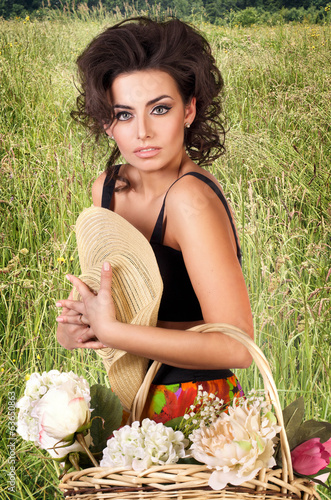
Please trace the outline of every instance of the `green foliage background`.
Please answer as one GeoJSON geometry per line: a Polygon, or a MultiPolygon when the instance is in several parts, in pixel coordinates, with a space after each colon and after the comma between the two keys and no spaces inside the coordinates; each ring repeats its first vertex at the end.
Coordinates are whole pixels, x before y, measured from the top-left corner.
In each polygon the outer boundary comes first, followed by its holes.
{"type": "Polygon", "coordinates": [[[220,25],[225,24],[240,24],[244,26],[260,23],[266,23],[272,25],[281,23],[306,21],[321,24],[327,22],[329,16],[330,4],[327,0],[196,0],[160,0],[150,4],[147,0],[35,0],[0,0],[0,15],[6,19],[16,17],[24,17],[28,15],[39,17],[52,17],[56,11],[69,12],[73,13],[78,9],[88,9],[96,11],[105,10],[109,15],[118,13],[125,15],[132,11],[150,13],[155,10],[187,19],[193,19],[197,16],[212,23],[220,25]]]}
{"type": "MultiPolygon", "coordinates": [[[[257,343],[269,359],[283,406],[303,394],[306,404],[306,417],[330,421],[330,358],[331,354],[330,309],[331,272],[330,251],[330,107],[331,95],[330,26],[294,25],[270,27],[213,26],[197,18],[196,23],[209,39],[226,83],[225,108],[229,130],[227,138],[227,154],[215,162],[211,170],[219,179],[235,213],[243,251],[243,267],[252,305],[257,343]]],[[[91,204],[91,183],[104,168],[108,147],[106,142],[97,146],[70,119],[70,111],[74,105],[76,93],[74,83],[75,59],[90,39],[107,26],[122,18],[120,12],[111,17],[102,9],[89,11],[84,5],[73,12],[55,11],[52,19],[16,19],[0,22],[0,156],[1,162],[0,193],[0,275],[1,283],[0,326],[1,346],[0,379],[1,388],[0,499],[53,499],[61,496],[57,488],[59,471],[43,452],[15,437],[16,493],[8,492],[10,395],[14,392],[16,400],[23,394],[25,377],[34,372],[55,369],[72,370],[88,379],[90,384],[107,382],[103,368],[95,353],[82,350],[69,352],[59,346],[55,337],[56,300],[68,295],[69,284],[65,278],[67,272],[80,274],[74,234],[75,220],[83,208],[91,204]]],[[[238,375],[245,390],[263,387],[257,369],[253,366],[248,370],[239,371],[238,375]]],[[[327,494],[321,489],[322,499],[328,499],[327,494]]]]}

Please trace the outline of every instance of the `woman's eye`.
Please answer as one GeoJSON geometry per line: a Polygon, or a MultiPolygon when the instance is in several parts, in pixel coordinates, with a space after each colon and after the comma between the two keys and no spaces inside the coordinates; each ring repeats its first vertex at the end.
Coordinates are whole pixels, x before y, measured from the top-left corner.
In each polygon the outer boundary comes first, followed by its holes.
{"type": "Polygon", "coordinates": [[[126,121],[130,119],[132,115],[129,112],[123,111],[116,114],[116,119],[120,121],[126,121]]]}
{"type": "Polygon", "coordinates": [[[170,109],[170,106],[160,105],[153,108],[153,114],[160,115],[166,114],[170,109]]]}

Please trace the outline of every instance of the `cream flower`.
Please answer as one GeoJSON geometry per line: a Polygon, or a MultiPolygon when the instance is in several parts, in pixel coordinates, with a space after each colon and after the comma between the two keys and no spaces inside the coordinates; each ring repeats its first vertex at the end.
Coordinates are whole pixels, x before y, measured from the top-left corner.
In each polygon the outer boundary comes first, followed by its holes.
{"type": "Polygon", "coordinates": [[[264,467],[272,467],[276,463],[273,457],[274,449],[274,439],[280,428],[276,422],[276,418],[270,410],[270,406],[259,401],[245,401],[240,404],[236,402],[229,408],[228,413],[222,413],[218,419],[208,427],[203,425],[191,434],[190,438],[193,443],[190,450],[193,457],[200,462],[204,463],[215,471],[210,475],[209,486],[215,490],[223,489],[229,483],[237,485],[254,478],[259,470],[264,467]]]}

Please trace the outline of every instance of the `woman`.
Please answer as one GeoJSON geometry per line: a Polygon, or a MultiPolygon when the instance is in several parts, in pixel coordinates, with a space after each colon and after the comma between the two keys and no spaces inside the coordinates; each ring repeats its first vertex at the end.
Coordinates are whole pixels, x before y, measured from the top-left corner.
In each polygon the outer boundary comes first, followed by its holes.
{"type": "Polygon", "coordinates": [[[182,415],[195,398],[199,384],[205,391],[215,393],[226,402],[242,390],[230,368],[244,368],[250,366],[251,358],[244,346],[218,332],[204,333],[183,331],[197,324],[222,322],[234,325],[253,337],[253,326],[249,300],[240,265],[240,249],[232,216],[217,180],[200,166],[209,164],[223,152],[224,129],[221,122],[220,94],[223,82],[207,41],[193,28],[176,19],[160,23],[144,18],[138,18],[120,23],[96,37],[77,60],[82,87],[76,114],[97,136],[104,132],[116,143],[106,171],[97,178],[92,189],[93,204],[115,211],[139,230],[151,243],[163,278],[164,290],[159,312],[157,327],[130,325],[117,322],[110,290],[111,270],[108,262],[103,265],[100,291],[96,297],[77,277],[69,276],[71,282],[82,295],[82,303],[64,299],[57,304],[64,308],[58,319],[58,341],[69,350],[80,347],[96,349],[107,346],[159,361],[163,364],[152,385],[144,415],[161,422],[182,415]],[[125,164],[115,165],[120,153],[125,160],[125,164]]]}

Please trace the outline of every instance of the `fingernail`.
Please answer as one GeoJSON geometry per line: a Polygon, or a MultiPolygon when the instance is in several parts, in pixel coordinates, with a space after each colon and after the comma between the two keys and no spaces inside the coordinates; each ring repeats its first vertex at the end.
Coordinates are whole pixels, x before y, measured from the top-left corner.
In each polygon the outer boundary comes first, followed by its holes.
{"type": "Polygon", "coordinates": [[[57,316],[56,321],[61,323],[62,322],[64,321],[62,317],[58,317],[57,316]]]}
{"type": "Polygon", "coordinates": [[[56,307],[62,307],[62,306],[61,302],[57,302],[56,305],[56,307]]]}
{"type": "Polygon", "coordinates": [[[83,342],[82,339],[77,339],[79,340],[76,342],[81,343],[83,342]]]}
{"type": "Polygon", "coordinates": [[[66,275],[66,279],[70,281],[71,281],[71,279],[70,275],[66,275]]]}
{"type": "Polygon", "coordinates": [[[110,266],[109,261],[108,263],[107,261],[103,263],[103,268],[105,271],[109,271],[110,270],[110,266]]]}

